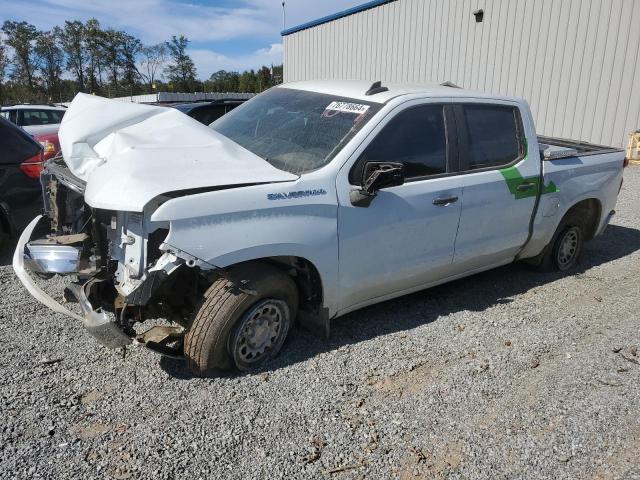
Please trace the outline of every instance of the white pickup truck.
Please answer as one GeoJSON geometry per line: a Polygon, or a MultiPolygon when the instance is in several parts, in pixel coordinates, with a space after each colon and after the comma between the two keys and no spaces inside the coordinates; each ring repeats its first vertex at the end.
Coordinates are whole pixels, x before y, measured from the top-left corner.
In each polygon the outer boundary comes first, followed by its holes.
{"type": "Polygon", "coordinates": [[[15,272],[32,295],[53,310],[78,318],[101,343],[114,348],[137,342],[166,355],[185,356],[195,373],[235,367],[246,371],[278,353],[294,321],[328,336],[330,320],[359,308],[519,260],[526,260],[545,270],[568,270],[576,264],[586,241],[602,233],[613,216],[625,160],[621,150],[566,140],[538,137],[525,100],[488,95],[445,86],[408,86],[352,81],[315,81],[285,84],[257,96],[207,127],[173,109],[124,103],[78,94],[63,119],[60,135],[63,158],[47,163],[42,179],[45,196],[45,215],[34,219],[22,235],[13,258],[15,272]],[[71,275],[66,301],[78,301],[80,309],[71,311],[42,291],[30,276],[71,275]],[[144,329],[144,319],[165,318],[168,324],[144,329]]]}

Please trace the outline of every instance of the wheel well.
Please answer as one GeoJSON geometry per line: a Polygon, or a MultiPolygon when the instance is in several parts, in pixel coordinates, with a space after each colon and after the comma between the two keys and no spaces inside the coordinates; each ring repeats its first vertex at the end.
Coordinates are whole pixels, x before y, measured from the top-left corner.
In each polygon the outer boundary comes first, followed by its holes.
{"type": "Polygon", "coordinates": [[[263,259],[276,266],[289,275],[292,276],[298,288],[300,295],[300,309],[312,314],[316,314],[322,306],[323,302],[323,290],[321,278],[317,269],[313,263],[305,258],[293,256],[279,256],[263,259]]]}
{"type": "Polygon", "coordinates": [[[297,316],[297,321],[308,330],[324,338],[329,338],[330,330],[330,310],[324,306],[324,296],[322,280],[318,270],[312,262],[305,258],[296,256],[274,256],[254,259],[225,267],[225,268],[233,278],[234,268],[242,266],[242,270],[246,272],[245,268],[253,263],[266,263],[278,269],[293,279],[297,287],[299,295],[299,302],[297,316]]]}
{"type": "Polygon", "coordinates": [[[591,198],[579,202],[571,207],[567,212],[563,218],[563,220],[574,214],[581,219],[585,235],[585,240],[591,240],[595,235],[600,222],[601,214],[601,205],[599,200],[591,198]]]}
{"type": "Polygon", "coordinates": [[[323,303],[323,289],[321,277],[317,269],[313,263],[306,258],[294,256],[276,256],[255,259],[228,266],[226,269],[233,271],[234,267],[238,265],[245,265],[253,263],[269,263],[294,279],[299,292],[299,309],[309,314],[316,315],[321,310],[323,303]]]}

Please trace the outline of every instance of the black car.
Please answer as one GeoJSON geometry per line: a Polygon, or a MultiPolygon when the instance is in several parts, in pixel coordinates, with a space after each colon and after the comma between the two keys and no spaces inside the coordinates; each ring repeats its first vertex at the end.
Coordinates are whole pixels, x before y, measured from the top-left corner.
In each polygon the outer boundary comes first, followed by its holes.
{"type": "Polygon", "coordinates": [[[43,205],[40,181],[40,175],[43,165],[43,154],[41,145],[23,130],[4,118],[0,117],[0,244],[9,237],[15,237],[36,216],[41,213],[43,205]]]}
{"type": "Polygon", "coordinates": [[[171,107],[175,108],[204,124],[208,125],[241,104],[245,102],[245,100],[233,99],[234,100],[218,100],[210,102],[197,102],[171,105],[171,107]]]}

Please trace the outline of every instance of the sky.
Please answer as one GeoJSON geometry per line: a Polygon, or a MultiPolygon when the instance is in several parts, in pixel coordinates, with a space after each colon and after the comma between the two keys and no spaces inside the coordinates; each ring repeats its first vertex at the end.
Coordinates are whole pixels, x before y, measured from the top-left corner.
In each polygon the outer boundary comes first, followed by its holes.
{"type": "MultiPolygon", "coordinates": [[[[200,78],[208,78],[212,73],[222,69],[240,71],[267,65],[282,63],[282,0],[9,0],[1,0],[0,23],[8,19],[30,22],[41,30],[50,30],[54,25],[63,25],[65,20],[86,20],[93,17],[97,18],[102,26],[124,30],[135,35],[147,45],[167,40],[173,35],[183,34],[191,40],[189,52],[195,63],[200,78]]],[[[286,0],[286,24],[288,28],[362,3],[366,0],[286,0]]]]}

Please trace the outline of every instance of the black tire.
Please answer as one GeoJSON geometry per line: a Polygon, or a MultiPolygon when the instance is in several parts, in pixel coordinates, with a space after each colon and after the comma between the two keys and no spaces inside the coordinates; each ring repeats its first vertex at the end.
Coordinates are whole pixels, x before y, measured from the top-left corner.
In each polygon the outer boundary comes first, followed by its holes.
{"type": "Polygon", "coordinates": [[[3,218],[0,217],[0,252],[1,254],[4,250],[6,246],[7,248],[9,237],[9,232],[7,232],[5,226],[3,222],[3,218]]]}
{"type": "Polygon", "coordinates": [[[234,277],[251,280],[246,287],[256,292],[256,296],[238,290],[230,281],[223,278],[217,279],[204,294],[203,301],[195,313],[184,342],[184,353],[190,368],[195,374],[202,375],[213,370],[228,370],[234,366],[240,370],[249,370],[258,366],[278,353],[296,316],[298,304],[298,291],[294,281],[287,275],[271,265],[264,263],[255,263],[239,266],[234,271],[234,277]]]}
{"type": "Polygon", "coordinates": [[[544,272],[567,271],[575,267],[578,263],[583,250],[584,240],[584,229],[582,219],[574,215],[570,215],[561,221],[551,241],[544,251],[537,269],[544,272]]]}

